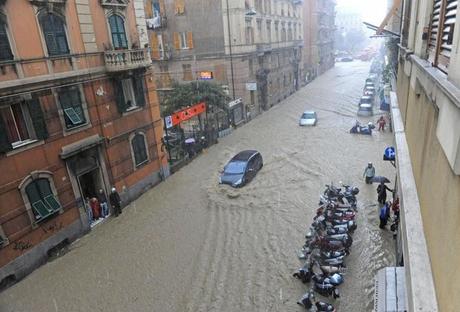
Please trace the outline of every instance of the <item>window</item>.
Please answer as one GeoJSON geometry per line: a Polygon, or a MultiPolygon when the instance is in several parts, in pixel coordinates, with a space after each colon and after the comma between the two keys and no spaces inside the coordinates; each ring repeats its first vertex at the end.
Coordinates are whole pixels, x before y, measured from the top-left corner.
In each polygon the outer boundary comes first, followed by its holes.
{"type": "Polygon", "coordinates": [[[193,49],[193,36],[192,32],[174,32],[174,45],[176,50],[185,49],[193,49]]]}
{"type": "Polygon", "coordinates": [[[271,42],[272,38],[271,25],[271,21],[267,21],[266,23],[267,31],[267,41],[270,42],[271,42]]]}
{"type": "Polygon", "coordinates": [[[454,30],[456,21],[457,6],[458,0],[435,0],[433,6],[428,43],[428,49],[427,49],[429,61],[435,66],[447,73],[451,54],[454,30]]]}
{"type": "Polygon", "coordinates": [[[0,153],[4,153],[12,149],[18,148],[25,145],[39,140],[46,139],[48,135],[44,118],[38,99],[33,99],[28,101],[23,101],[0,107],[0,153]]]}
{"type": "Polygon", "coordinates": [[[7,33],[6,22],[4,22],[4,18],[0,12],[0,61],[14,60],[13,59],[13,54],[12,54],[10,45],[7,33]]]}
{"type": "Polygon", "coordinates": [[[278,42],[279,42],[279,22],[275,22],[275,41],[278,42]]]}
{"type": "Polygon", "coordinates": [[[138,167],[148,162],[148,157],[146,145],[146,138],[145,134],[141,133],[136,133],[133,138],[132,136],[131,142],[131,146],[134,158],[135,167],[138,167]]]}
{"type": "Polygon", "coordinates": [[[178,15],[184,15],[185,13],[185,0],[175,0],[175,14],[178,15]]]}
{"type": "Polygon", "coordinates": [[[252,23],[251,20],[246,20],[245,35],[246,44],[253,44],[254,42],[254,31],[252,27],[252,23]]]}
{"type": "Polygon", "coordinates": [[[66,128],[71,129],[77,127],[81,125],[86,124],[86,119],[82,105],[79,88],[77,87],[66,87],[68,88],[63,88],[58,91],[58,97],[63,113],[66,128]]]}
{"type": "Polygon", "coordinates": [[[262,20],[258,19],[256,22],[257,26],[258,37],[258,41],[262,42],[263,41],[262,32],[262,20]]]}
{"type": "Polygon", "coordinates": [[[193,75],[192,71],[191,64],[182,64],[183,70],[183,80],[188,81],[194,80],[193,79],[193,75]]]}
{"type": "Polygon", "coordinates": [[[281,41],[286,41],[287,37],[286,36],[286,29],[284,25],[282,25],[281,34],[281,41]]]}
{"type": "Polygon", "coordinates": [[[146,92],[146,88],[144,79],[144,75],[141,73],[135,73],[132,77],[126,78],[119,80],[118,79],[114,80],[114,84],[116,101],[118,109],[121,114],[135,109],[141,107],[145,106],[146,102],[145,94],[146,92]]]}
{"type": "Polygon", "coordinates": [[[61,210],[61,206],[57,198],[53,193],[50,185],[50,181],[46,178],[40,178],[33,180],[26,186],[25,190],[34,216],[35,222],[40,222],[44,220],[53,215],[60,210],[61,210]]]}
{"type": "Polygon", "coordinates": [[[39,20],[43,33],[46,44],[48,51],[48,56],[62,55],[69,54],[69,50],[65,31],[64,22],[62,18],[53,13],[49,12],[43,14],[39,16],[39,20]]]}
{"type": "Polygon", "coordinates": [[[165,57],[165,52],[164,47],[162,34],[157,34],[157,38],[159,54],[160,59],[164,59],[165,57]]]}
{"type": "Polygon", "coordinates": [[[128,44],[124,25],[124,21],[123,18],[118,15],[113,15],[109,17],[109,22],[112,39],[112,42],[114,49],[126,49],[128,48],[128,44]]]}

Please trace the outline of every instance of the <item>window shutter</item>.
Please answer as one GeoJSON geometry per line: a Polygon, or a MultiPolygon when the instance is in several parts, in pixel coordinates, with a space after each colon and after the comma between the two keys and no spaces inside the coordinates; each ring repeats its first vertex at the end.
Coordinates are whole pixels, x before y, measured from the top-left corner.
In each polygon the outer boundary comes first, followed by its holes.
{"type": "Polygon", "coordinates": [[[165,11],[166,13],[165,6],[164,0],[159,0],[160,12],[160,13],[163,17],[164,13],[165,11]]]}
{"type": "Polygon", "coordinates": [[[146,1],[145,10],[145,18],[149,19],[153,18],[153,0],[148,0],[146,1]]]}
{"type": "Polygon", "coordinates": [[[438,60],[438,67],[443,71],[447,72],[450,61],[451,53],[452,49],[453,37],[456,20],[457,7],[458,1],[456,0],[447,0],[445,5],[443,22],[442,29],[440,36],[440,44],[438,60]]]}
{"type": "Polygon", "coordinates": [[[181,15],[185,13],[185,1],[183,0],[175,0],[175,11],[176,15],[181,15]]]}
{"type": "Polygon", "coordinates": [[[121,80],[114,79],[113,82],[114,87],[114,91],[115,99],[118,110],[120,114],[122,114],[126,111],[127,107],[123,91],[123,88],[121,80]]]}
{"type": "Polygon", "coordinates": [[[192,32],[187,32],[187,45],[189,49],[193,49],[193,36],[192,32]]]}
{"type": "Polygon", "coordinates": [[[134,80],[135,93],[136,101],[137,106],[144,107],[146,103],[145,99],[146,95],[145,93],[146,88],[145,87],[145,83],[143,74],[139,74],[139,76],[135,76],[133,80],[134,80]]]}
{"type": "Polygon", "coordinates": [[[0,153],[5,153],[11,150],[12,148],[12,146],[9,141],[8,138],[3,118],[2,119],[0,115],[0,153]]]}
{"type": "Polygon", "coordinates": [[[179,34],[178,32],[174,32],[174,46],[176,50],[180,50],[180,41],[179,34]]]}
{"type": "Polygon", "coordinates": [[[48,138],[48,133],[46,125],[46,123],[43,112],[40,105],[40,101],[36,98],[31,99],[33,100],[28,100],[27,103],[28,108],[29,112],[34,128],[37,139],[42,140],[44,140],[48,138]]]}
{"type": "Polygon", "coordinates": [[[160,57],[159,45],[158,38],[156,32],[151,32],[150,36],[150,40],[152,48],[152,58],[156,60],[158,60],[160,57]]]}

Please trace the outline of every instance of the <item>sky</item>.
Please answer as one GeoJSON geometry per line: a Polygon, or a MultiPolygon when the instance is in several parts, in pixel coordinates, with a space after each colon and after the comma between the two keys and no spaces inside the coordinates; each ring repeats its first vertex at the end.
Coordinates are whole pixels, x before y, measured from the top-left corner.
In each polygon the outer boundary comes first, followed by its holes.
{"type": "Polygon", "coordinates": [[[379,25],[385,16],[387,12],[387,0],[337,0],[337,5],[336,10],[339,11],[344,10],[356,11],[360,12],[362,17],[364,21],[379,25]]]}

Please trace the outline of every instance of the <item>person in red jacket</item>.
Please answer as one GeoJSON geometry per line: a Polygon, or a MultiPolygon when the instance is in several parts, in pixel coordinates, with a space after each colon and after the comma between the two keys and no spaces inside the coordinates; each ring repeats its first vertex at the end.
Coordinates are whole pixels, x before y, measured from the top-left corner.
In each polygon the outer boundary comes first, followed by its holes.
{"type": "Polygon", "coordinates": [[[100,218],[101,216],[101,208],[98,200],[96,199],[98,198],[93,197],[90,201],[90,205],[92,210],[93,216],[93,220],[96,220],[100,218]]]}
{"type": "Polygon", "coordinates": [[[379,126],[378,130],[381,131],[381,129],[384,133],[385,129],[386,122],[383,116],[381,116],[377,122],[379,126]]]}

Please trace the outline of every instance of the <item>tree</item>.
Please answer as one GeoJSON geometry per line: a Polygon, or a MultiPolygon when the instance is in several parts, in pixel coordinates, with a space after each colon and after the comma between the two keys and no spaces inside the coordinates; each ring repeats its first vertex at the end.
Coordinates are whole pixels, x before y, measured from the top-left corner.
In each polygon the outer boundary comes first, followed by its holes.
{"type": "Polygon", "coordinates": [[[195,104],[202,102],[206,102],[208,110],[213,111],[221,110],[226,111],[226,104],[230,99],[223,91],[220,85],[206,81],[195,81],[184,84],[173,83],[173,90],[164,95],[162,103],[162,115],[166,116],[170,115],[174,112],[195,104]]]}

